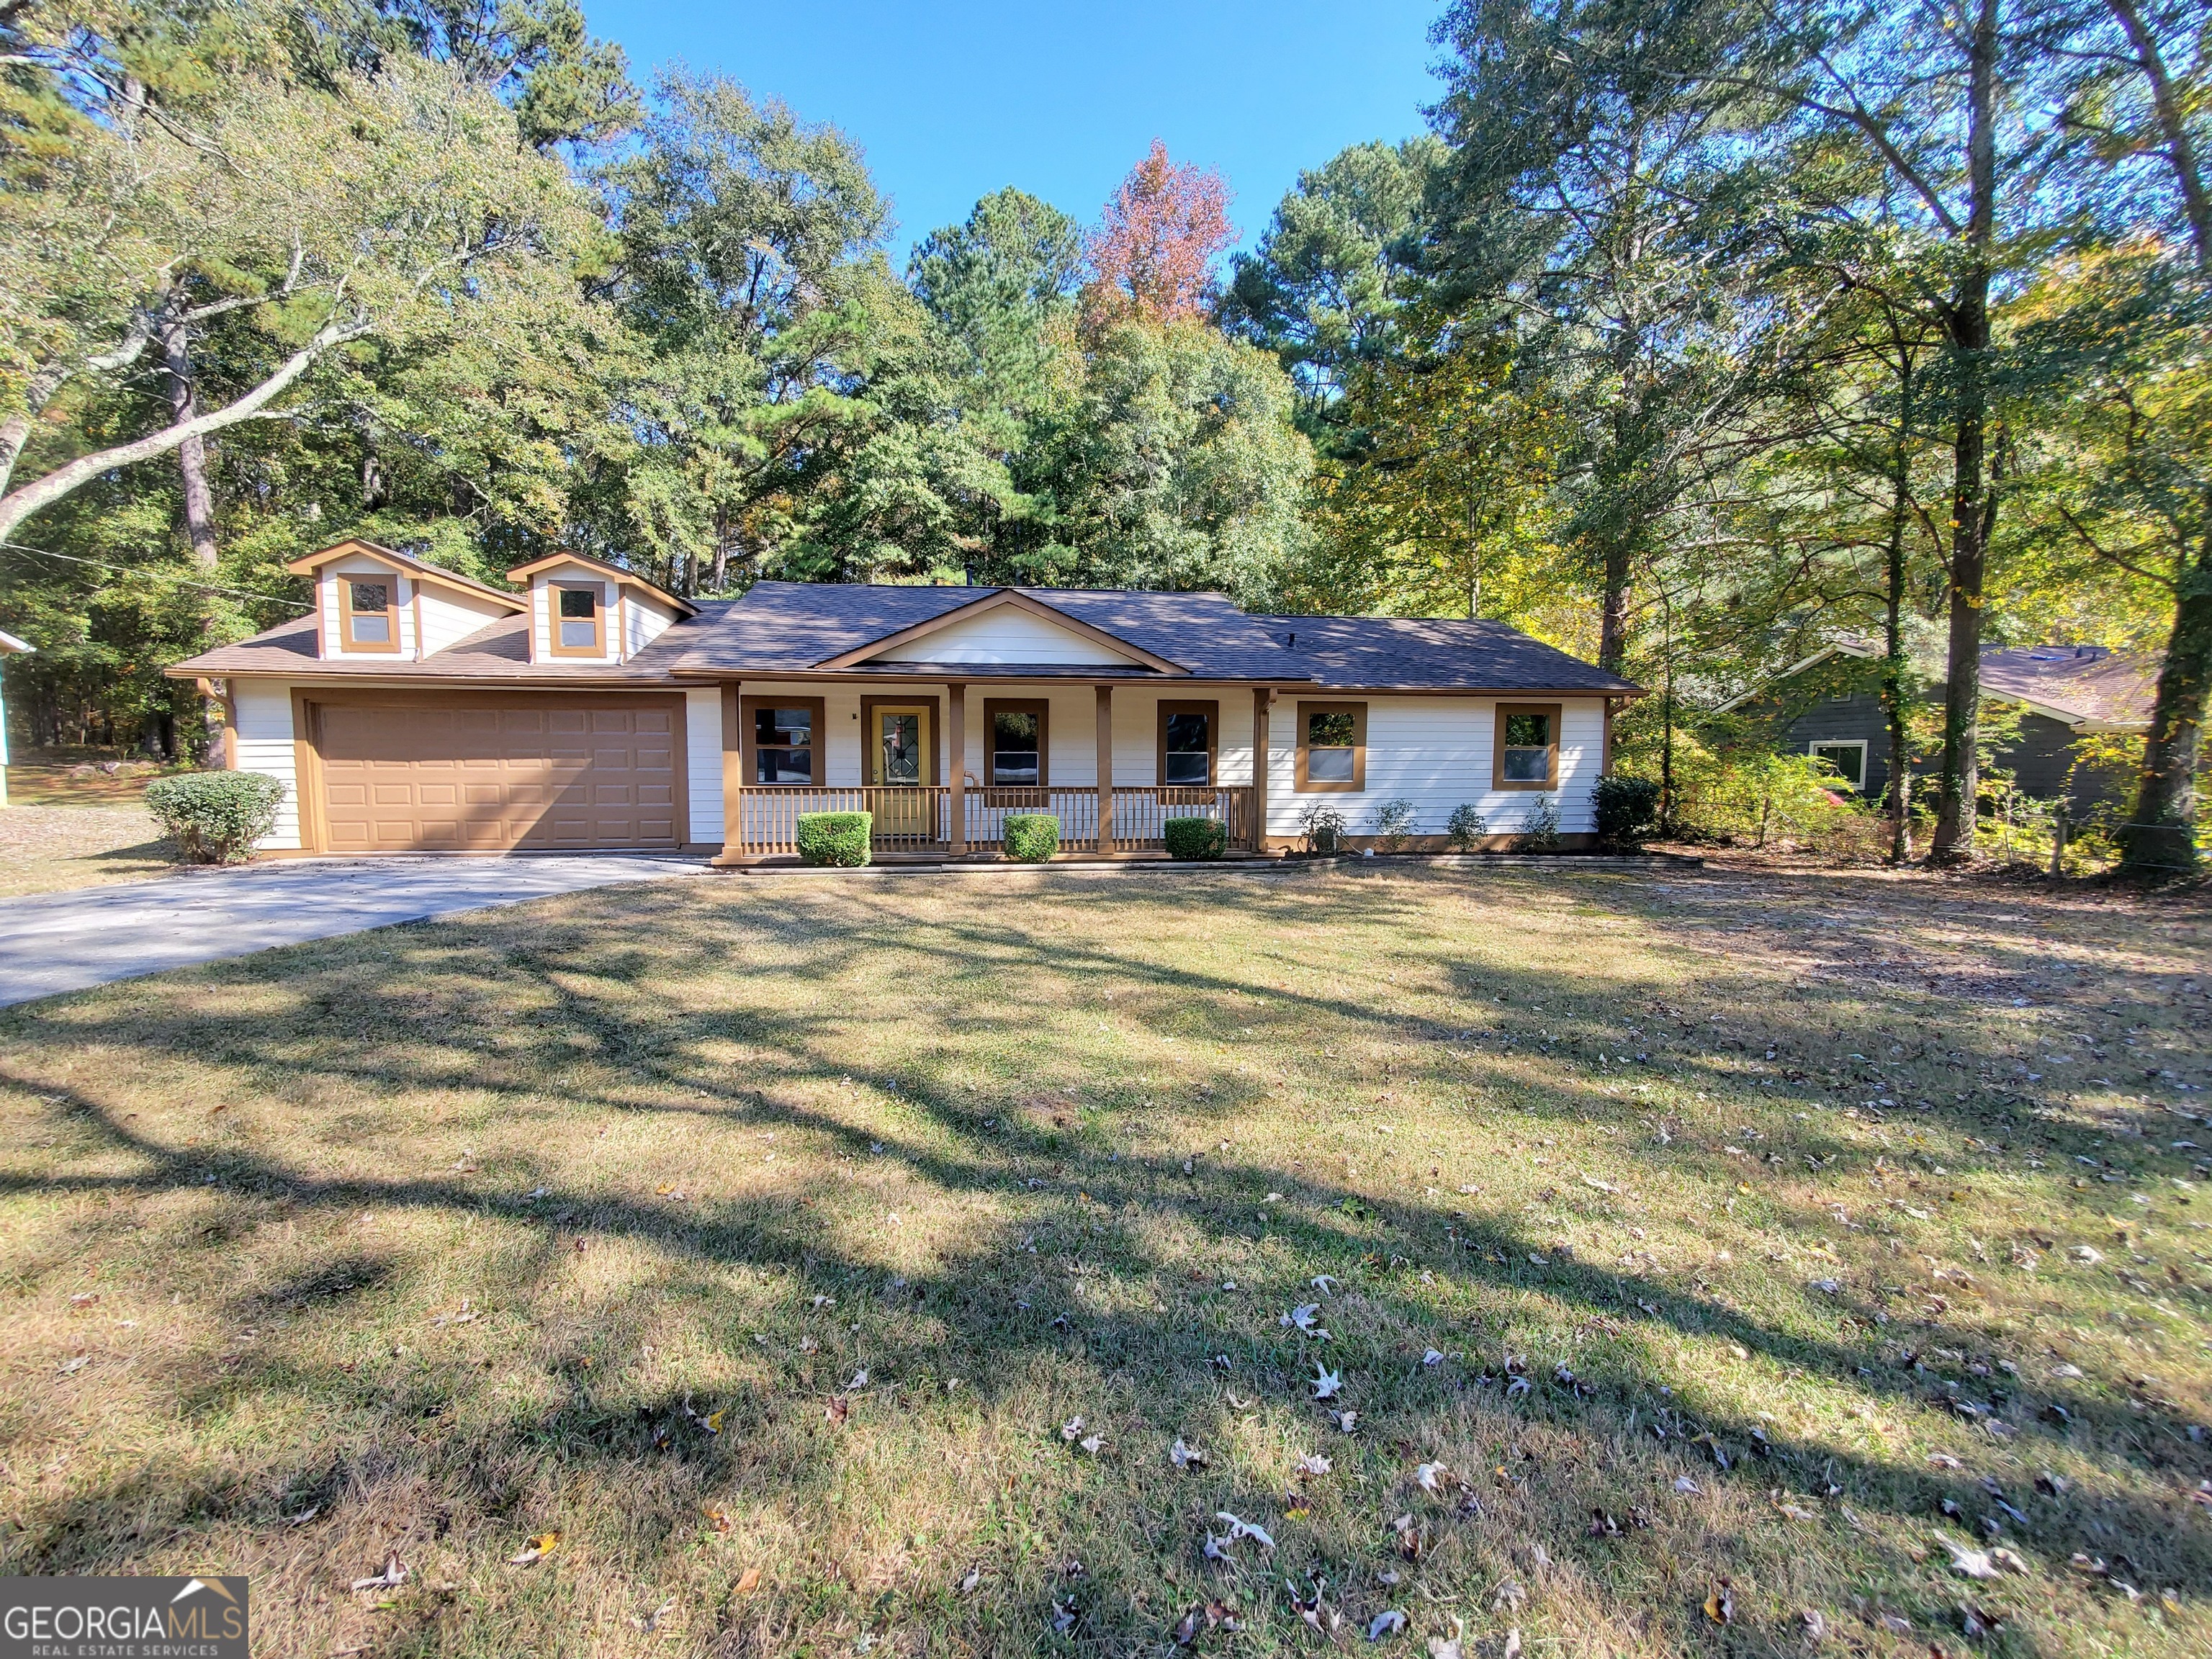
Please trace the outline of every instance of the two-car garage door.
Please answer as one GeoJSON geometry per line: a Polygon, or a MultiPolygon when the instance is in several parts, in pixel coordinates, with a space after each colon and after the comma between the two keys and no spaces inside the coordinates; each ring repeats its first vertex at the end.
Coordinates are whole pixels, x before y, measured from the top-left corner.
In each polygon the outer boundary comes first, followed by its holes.
{"type": "Polygon", "coordinates": [[[322,846],[331,852],[477,851],[676,848],[684,837],[682,700],[665,696],[602,698],[550,693],[455,695],[316,702],[307,710],[314,736],[322,846]]]}

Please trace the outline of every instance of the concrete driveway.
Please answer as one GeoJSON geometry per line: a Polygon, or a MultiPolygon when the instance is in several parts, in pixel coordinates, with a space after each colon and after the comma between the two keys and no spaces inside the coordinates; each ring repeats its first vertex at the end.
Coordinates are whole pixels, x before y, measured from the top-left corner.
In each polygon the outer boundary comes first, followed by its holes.
{"type": "Polygon", "coordinates": [[[278,862],[9,900],[0,910],[0,1006],[177,968],[405,921],[434,919],[615,884],[704,874],[704,863],[667,856],[578,854],[514,857],[380,858],[278,862]]]}

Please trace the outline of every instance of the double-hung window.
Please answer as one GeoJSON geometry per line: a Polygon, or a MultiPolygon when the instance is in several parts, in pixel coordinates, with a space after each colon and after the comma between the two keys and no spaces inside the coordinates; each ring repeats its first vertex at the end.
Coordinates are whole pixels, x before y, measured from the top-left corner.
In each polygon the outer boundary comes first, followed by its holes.
{"type": "Polygon", "coordinates": [[[1215,784],[1218,747],[1218,705],[1213,701],[1163,701],[1158,706],[1158,779],[1161,786],[1204,787],[1215,784]]]}
{"type": "Polygon", "coordinates": [[[822,699],[746,698],[743,716],[749,754],[746,777],[756,785],[813,785],[823,781],[818,757],[823,721],[822,699]]]}
{"type": "Polygon", "coordinates": [[[342,612],[342,643],[346,649],[381,652],[394,652],[398,648],[396,581],[388,578],[358,578],[342,575],[337,578],[342,612]]]}
{"type": "Polygon", "coordinates": [[[1358,793],[1364,790],[1367,708],[1364,703],[1302,702],[1297,705],[1295,786],[1302,793],[1358,793]]]}
{"type": "Polygon", "coordinates": [[[1492,787],[1503,790],[1550,790],[1558,787],[1560,712],[1559,704],[1500,704],[1497,707],[1492,787]]]}
{"type": "Polygon", "coordinates": [[[604,611],[600,589],[596,586],[556,586],[552,587],[554,641],[553,648],[556,655],[599,656],[605,654],[604,611]]]}
{"type": "Polygon", "coordinates": [[[1043,701],[987,699],[985,705],[987,748],[985,783],[993,787],[1043,787],[1048,783],[1048,707],[1043,701]]]}

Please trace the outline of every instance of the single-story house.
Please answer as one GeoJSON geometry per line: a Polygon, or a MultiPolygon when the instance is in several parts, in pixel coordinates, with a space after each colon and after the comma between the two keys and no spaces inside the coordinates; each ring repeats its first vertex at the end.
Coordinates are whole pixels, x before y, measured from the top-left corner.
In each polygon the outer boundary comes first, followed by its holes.
{"type": "MultiPolygon", "coordinates": [[[[2013,773],[2023,794],[2048,802],[2066,799],[2076,811],[2124,803],[2133,777],[2086,754],[2083,738],[2100,733],[2137,734],[2148,731],[2158,672],[2157,659],[2095,646],[2053,645],[1984,649],[1979,660],[1983,703],[2015,705],[2020,717],[2019,738],[1996,750],[1996,764],[2013,773]]],[[[1756,690],[1721,706],[1719,714],[1741,713],[1769,722],[1779,750],[1827,759],[1850,788],[1874,799],[1886,797],[1889,784],[1889,738],[1880,690],[1885,657],[1878,644],[1844,638],[1793,664],[1756,690]]],[[[1940,682],[1917,693],[1926,702],[1941,704],[1945,690],[1940,682]]]]}
{"type": "Polygon", "coordinates": [[[1310,807],[1338,810],[1354,846],[1373,835],[1381,803],[1411,802],[1413,844],[1441,847],[1453,809],[1471,803],[1502,845],[1550,802],[1568,847],[1591,842],[1593,787],[1607,766],[1612,713],[1640,689],[1495,622],[1250,616],[1218,593],[759,582],[737,600],[690,602],[615,565],[563,552],[517,568],[504,590],[366,542],[342,542],[290,566],[314,580],[314,613],[176,665],[170,674],[202,680],[228,714],[222,763],[281,779],[288,798],[265,849],[314,853],[653,848],[711,852],[727,864],[792,857],[797,817],[823,810],[871,810],[879,856],[988,855],[1011,811],[1056,814],[1065,851],[1092,855],[1157,854],[1167,817],[1211,816],[1244,854],[1281,852],[1301,842],[1310,807]]]}
{"type": "MultiPolygon", "coordinates": [[[[6,769],[9,761],[7,726],[3,685],[0,685],[0,808],[8,805],[6,769]]],[[[0,663],[3,663],[9,655],[31,653],[33,648],[28,643],[5,631],[0,631],[0,663]]],[[[0,681],[4,681],[4,675],[0,675],[0,681]]]]}

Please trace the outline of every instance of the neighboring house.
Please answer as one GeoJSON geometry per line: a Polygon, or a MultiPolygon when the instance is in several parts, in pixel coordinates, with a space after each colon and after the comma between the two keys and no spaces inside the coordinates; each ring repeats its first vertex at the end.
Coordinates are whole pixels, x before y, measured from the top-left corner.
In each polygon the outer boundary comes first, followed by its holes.
{"type": "MultiPolygon", "coordinates": [[[[2156,659],[2090,645],[1985,648],[1979,665],[1984,702],[2015,705],[2020,714],[2019,737],[1996,751],[1996,764],[2014,774],[2022,793],[2043,800],[2067,799],[2077,810],[2123,803],[2130,777],[2085,755],[2082,738],[2099,733],[2135,734],[2148,731],[2158,670],[2156,659]]],[[[1880,691],[1883,657],[1877,645],[1845,639],[1792,665],[1756,691],[1723,705],[1720,713],[1741,712],[1771,721],[1784,751],[1810,754],[1831,761],[1847,785],[1873,799],[1886,796],[1889,781],[1889,739],[1880,691]]],[[[1940,705],[1945,692],[1940,682],[1919,693],[1924,701],[1940,705]]]]}
{"type": "MultiPolygon", "coordinates": [[[[6,769],[9,761],[6,714],[4,698],[4,673],[0,673],[0,809],[8,805],[6,769]]],[[[12,655],[31,653],[33,648],[27,642],[4,631],[0,631],[0,665],[3,665],[7,658],[12,655]]]]}
{"type": "Polygon", "coordinates": [[[943,858],[995,848],[1009,811],[1056,814],[1066,852],[1145,854],[1160,849],[1164,818],[1192,814],[1224,820],[1237,848],[1276,853],[1298,842],[1309,806],[1337,808],[1357,845],[1384,800],[1413,802],[1415,845],[1440,846],[1453,809],[1474,804],[1501,845],[1550,797],[1569,846],[1591,841],[1593,787],[1607,763],[1611,713],[1640,689],[1496,623],[1249,616],[1214,593],[760,582],[737,600],[690,603],[617,567],[564,553],[510,571],[520,591],[501,591],[373,544],[349,541],[293,564],[316,581],[315,614],[175,665],[225,702],[228,765],[267,773],[290,786],[268,849],[336,852],[645,848],[715,851],[726,863],[792,856],[797,816],[822,810],[872,810],[879,853],[943,858]]]}

